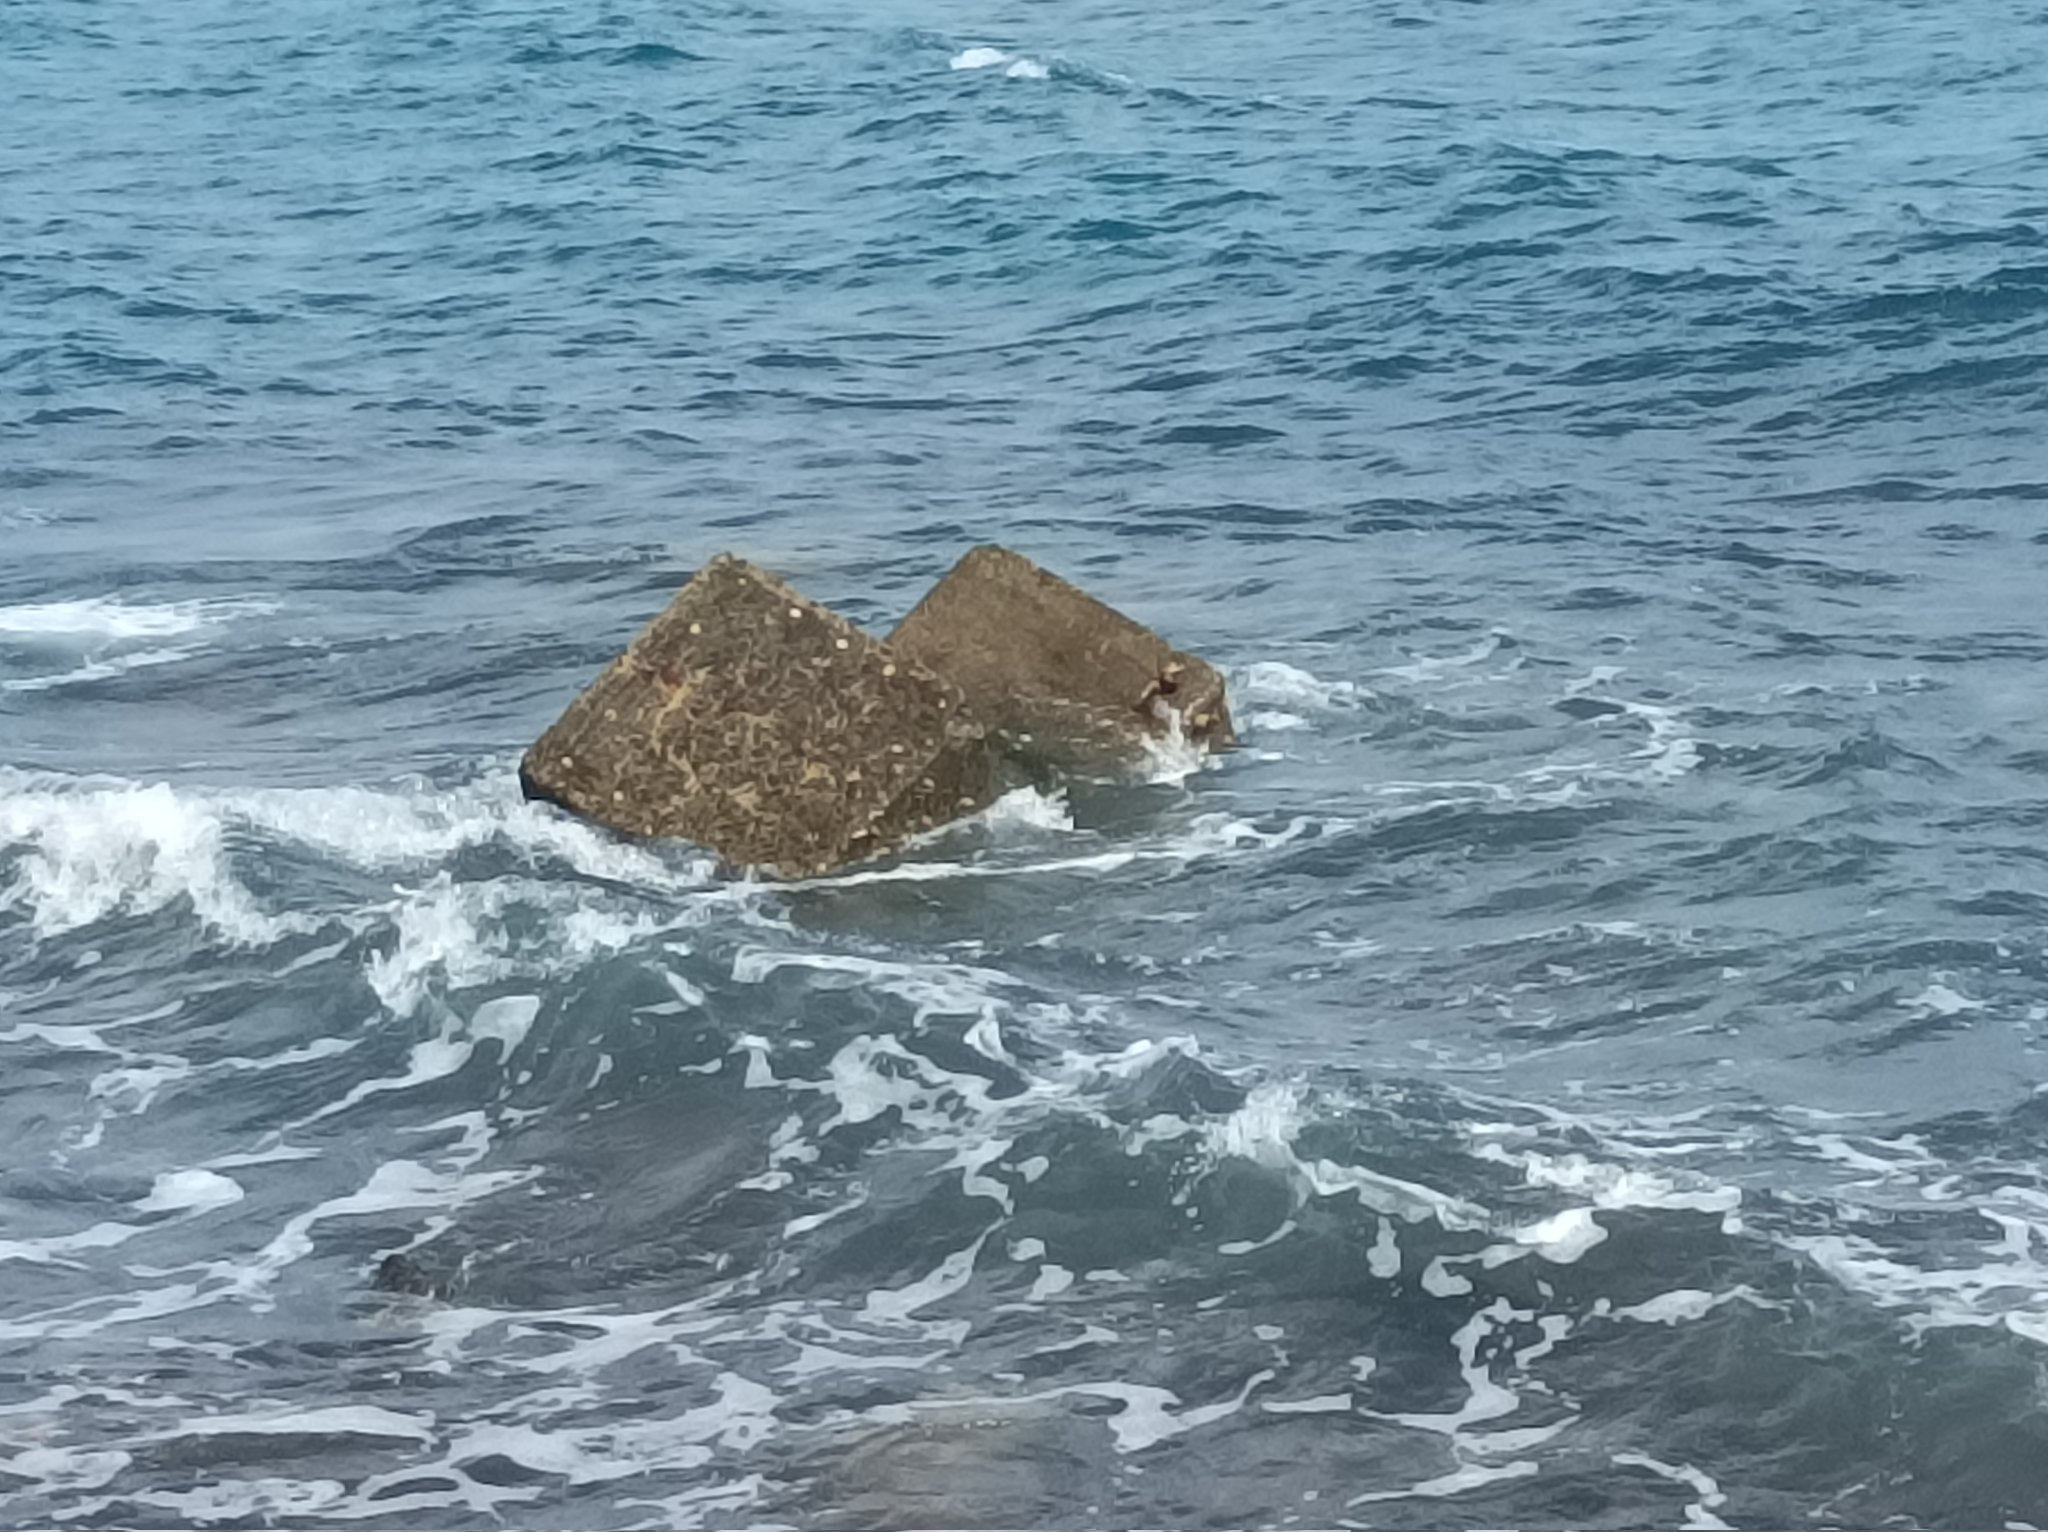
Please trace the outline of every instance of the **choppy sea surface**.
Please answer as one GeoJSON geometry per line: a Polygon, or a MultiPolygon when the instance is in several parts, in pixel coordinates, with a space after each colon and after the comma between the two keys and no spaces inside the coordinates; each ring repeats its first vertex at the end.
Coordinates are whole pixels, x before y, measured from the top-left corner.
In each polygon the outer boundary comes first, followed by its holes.
{"type": "Polygon", "coordinates": [[[2002,0],[1826,6],[1266,0],[1243,4],[272,3],[7,3],[0,44],[0,1524],[22,1527],[1955,1527],[2048,1525],[2048,10],[2002,0]],[[879,628],[982,540],[1017,546],[1227,669],[1245,746],[1227,757],[1005,802],[898,860],[795,886],[731,878],[687,845],[629,843],[519,799],[517,754],[698,564],[729,547],[879,628]],[[373,1285],[400,1253],[422,1293],[373,1285]]]}

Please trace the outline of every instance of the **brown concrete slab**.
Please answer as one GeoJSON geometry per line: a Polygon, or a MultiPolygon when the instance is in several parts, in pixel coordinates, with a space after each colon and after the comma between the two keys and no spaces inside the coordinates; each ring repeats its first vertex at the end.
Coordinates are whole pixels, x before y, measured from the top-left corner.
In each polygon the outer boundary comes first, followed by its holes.
{"type": "Polygon", "coordinates": [[[993,752],[957,684],[889,648],[759,569],[728,555],[709,562],[525,754],[520,775],[526,793],[628,834],[689,839],[735,865],[806,877],[895,848],[917,833],[988,805],[995,795],[993,752]]]}
{"type": "Polygon", "coordinates": [[[1088,772],[1126,768],[1143,758],[1146,742],[1169,734],[1173,709],[1189,739],[1211,749],[1235,744],[1222,677],[1214,668],[1022,556],[992,544],[971,550],[901,623],[889,639],[890,648],[959,684],[973,710],[1008,748],[1061,770],[1088,772]]]}

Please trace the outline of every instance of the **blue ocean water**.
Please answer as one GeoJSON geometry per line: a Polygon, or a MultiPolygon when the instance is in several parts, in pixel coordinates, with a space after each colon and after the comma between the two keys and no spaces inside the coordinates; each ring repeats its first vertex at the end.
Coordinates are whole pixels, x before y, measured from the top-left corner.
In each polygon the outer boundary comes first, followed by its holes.
{"type": "Polygon", "coordinates": [[[0,1523],[21,1527],[2048,1526],[2048,861],[2048,584],[2048,10],[1999,0],[1818,6],[1267,0],[1248,6],[526,3],[10,3],[0,10],[0,1140],[0,1523]],[[994,539],[1033,555],[1227,669],[1245,748],[1199,767],[1015,798],[901,860],[794,887],[729,878],[689,846],[628,844],[518,798],[517,754],[696,566],[729,548],[883,628],[969,545],[994,539]],[[400,1253],[431,1293],[375,1288],[400,1253]]]}

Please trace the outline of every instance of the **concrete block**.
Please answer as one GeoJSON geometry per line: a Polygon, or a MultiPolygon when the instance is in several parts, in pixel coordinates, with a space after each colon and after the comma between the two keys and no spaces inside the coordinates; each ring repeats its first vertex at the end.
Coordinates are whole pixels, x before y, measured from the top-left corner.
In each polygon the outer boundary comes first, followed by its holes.
{"type": "Polygon", "coordinates": [[[991,545],[970,550],[889,637],[890,649],[952,680],[1006,750],[1059,771],[1090,773],[1121,771],[1143,759],[1147,742],[1169,735],[1176,714],[1187,739],[1211,749],[1235,744],[1222,677],[1214,668],[1015,552],[991,545]]]}
{"type": "Polygon", "coordinates": [[[706,565],[528,751],[519,772],[525,792],[630,835],[688,838],[736,865],[807,877],[895,848],[917,833],[984,807],[996,796],[995,755],[958,684],[888,647],[754,566],[724,555],[706,565]]]}

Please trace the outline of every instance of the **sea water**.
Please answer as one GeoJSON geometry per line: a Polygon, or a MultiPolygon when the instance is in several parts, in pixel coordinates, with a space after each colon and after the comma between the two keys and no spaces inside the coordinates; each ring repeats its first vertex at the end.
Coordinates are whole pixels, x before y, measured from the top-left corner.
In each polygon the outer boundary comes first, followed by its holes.
{"type": "Polygon", "coordinates": [[[14,1527],[2047,1526],[2048,452],[2048,11],[2003,0],[1827,6],[1256,0],[1243,6],[495,0],[7,4],[0,16],[0,1522],[14,1527]],[[898,860],[795,886],[729,876],[689,845],[628,843],[519,798],[516,756],[697,565],[730,548],[883,629],[969,545],[999,539],[1226,668],[1244,746],[1220,759],[1012,799],[898,860]]]}

